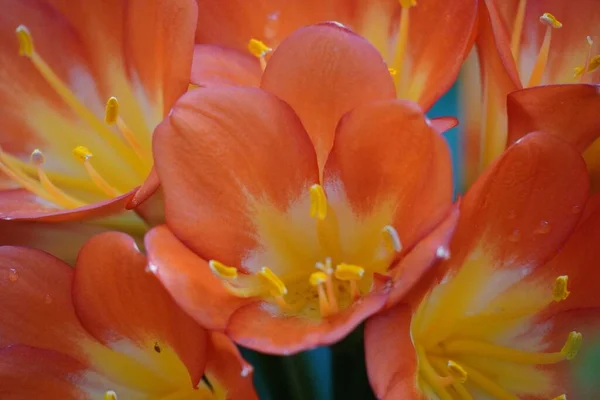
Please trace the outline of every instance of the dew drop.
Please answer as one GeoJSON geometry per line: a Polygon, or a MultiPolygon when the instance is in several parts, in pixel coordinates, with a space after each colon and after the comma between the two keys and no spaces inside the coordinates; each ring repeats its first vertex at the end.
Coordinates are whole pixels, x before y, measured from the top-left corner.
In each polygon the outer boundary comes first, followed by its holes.
{"type": "Polygon", "coordinates": [[[10,282],[15,282],[18,280],[19,276],[18,272],[15,268],[11,268],[8,272],[8,278],[10,282]]]}
{"type": "Polygon", "coordinates": [[[53,298],[50,294],[46,294],[44,298],[45,305],[46,304],[51,304],[53,302],[53,298]]]}
{"type": "Polygon", "coordinates": [[[511,242],[515,243],[521,240],[521,232],[517,229],[516,229],[509,235],[508,240],[511,242]]]}
{"type": "Polygon", "coordinates": [[[541,234],[545,234],[550,232],[551,228],[549,222],[544,220],[543,220],[535,231],[535,233],[541,234]]]}
{"type": "Polygon", "coordinates": [[[436,256],[439,258],[447,260],[450,258],[450,254],[449,249],[443,246],[439,246],[436,250],[436,256]]]}
{"type": "Polygon", "coordinates": [[[158,266],[157,266],[153,264],[148,264],[145,269],[145,272],[155,274],[158,272],[158,266]]]}
{"type": "Polygon", "coordinates": [[[571,210],[573,214],[577,214],[581,212],[581,206],[579,205],[574,205],[571,209],[571,210]]]}

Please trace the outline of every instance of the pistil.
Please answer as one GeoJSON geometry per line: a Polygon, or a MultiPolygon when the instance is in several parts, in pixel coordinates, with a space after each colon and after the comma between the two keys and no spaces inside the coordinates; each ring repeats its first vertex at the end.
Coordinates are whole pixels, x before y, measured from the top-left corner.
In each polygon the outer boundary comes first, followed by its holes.
{"type": "Polygon", "coordinates": [[[552,32],[553,29],[559,29],[562,27],[562,23],[555,18],[551,13],[544,13],[540,18],[541,22],[547,25],[545,35],[536,61],[529,80],[528,87],[536,86],[540,84],[542,80],[548,59],[552,32]]]}

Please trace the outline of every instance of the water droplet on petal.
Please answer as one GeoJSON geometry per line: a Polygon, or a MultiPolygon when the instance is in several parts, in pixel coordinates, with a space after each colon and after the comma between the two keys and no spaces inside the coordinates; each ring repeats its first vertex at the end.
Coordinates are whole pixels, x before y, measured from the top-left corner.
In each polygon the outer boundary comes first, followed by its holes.
{"type": "Polygon", "coordinates": [[[574,205],[571,210],[573,214],[575,214],[580,213],[582,208],[581,207],[580,205],[574,205]]]}
{"type": "Polygon", "coordinates": [[[509,235],[508,240],[511,242],[515,243],[521,240],[521,232],[517,229],[516,229],[509,235]]]}
{"type": "Polygon", "coordinates": [[[15,282],[17,281],[19,277],[18,272],[15,268],[11,268],[8,272],[8,278],[10,282],[15,282]]]}
{"type": "Polygon", "coordinates": [[[52,296],[50,294],[46,294],[44,298],[45,305],[46,304],[51,304],[53,300],[52,296]]]}
{"type": "Polygon", "coordinates": [[[148,264],[145,269],[145,272],[150,273],[156,274],[158,271],[158,266],[157,266],[153,264],[148,264]]]}
{"type": "Polygon", "coordinates": [[[535,233],[541,234],[545,234],[550,232],[551,228],[549,222],[544,220],[543,220],[535,231],[535,233]]]}
{"type": "Polygon", "coordinates": [[[443,246],[439,246],[436,250],[436,255],[439,259],[440,258],[447,260],[450,258],[450,254],[449,249],[443,246]]]}

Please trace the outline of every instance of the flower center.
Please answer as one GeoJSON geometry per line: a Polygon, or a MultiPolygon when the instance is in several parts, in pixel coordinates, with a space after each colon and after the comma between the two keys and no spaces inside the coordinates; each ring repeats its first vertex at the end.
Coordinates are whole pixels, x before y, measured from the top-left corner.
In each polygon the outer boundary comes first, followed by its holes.
{"type": "Polygon", "coordinates": [[[534,326],[533,316],[554,302],[564,301],[570,295],[567,288],[568,276],[560,276],[556,278],[552,292],[525,283],[515,284],[524,276],[509,275],[489,275],[482,271],[481,263],[469,260],[456,275],[442,282],[424,298],[411,322],[411,337],[418,360],[418,385],[429,397],[443,400],[460,399],[470,399],[483,396],[501,400],[517,400],[523,395],[546,396],[552,385],[539,366],[553,364],[566,360],[571,360],[578,354],[582,341],[582,334],[572,331],[561,350],[545,353],[543,333],[534,326]],[[481,288],[482,278],[488,281],[488,287],[481,288]]]}
{"type": "MultiPolygon", "coordinates": [[[[390,224],[378,229],[380,237],[374,239],[358,241],[370,243],[364,248],[357,251],[349,251],[343,240],[340,230],[340,222],[333,207],[329,203],[322,185],[315,184],[309,189],[310,207],[310,216],[313,221],[317,246],[305,246],[314,249],[314,254],[301,254],[308,259],[319,260],[307,266],[298,265],[297,252],[291,248],[279,249],[289,261],[291,268],[277,268],[281,273],[277,274],[267,265],[246,265],[244,270],[258,272],[252,273],[241,272],[238,268],[225,265],[216,260],[209,260],[210,269],[222,280],[225,287],[233,294],[240,297],[257,297],[263,299],[285,314],[301,314],[310,318],[321,318],[333,315],[349,307],[363,295],[372,290],[374,272],[384,274],[393,260],[403,248],[397,232],[390,224]],[[362,262],[349,263],[354,259],[362,262]]],[[[286,240],[279,238],[278,242],[271,245],[282,247],[289,245],[286,240]]]]}
{"type": "MultiPolygon", "coordinates": [[[[81,162],[87,178],[79,179],[67,174],[47,171],[44,167],[46,159],[41,149],[34,149],[28,163],[0,150],[0,170],[23,188],[60,207],[67,209],[80,207],[93,202],[121,195],[141,183],[150,171],[152,160],[150,147],[140,144],[148,141],[131,129],[119,115],[119,102],[115,97],[111,97],[106,104],[105,117],[104,121],[96,115],[78,99],[76,95],[71,89],[56,73],[35,49],[32,36],[27,27],[21,25],[15,30],[20,46],[19,51],[20,55],[28,58],[39,73],[56,93],[95,136],[94,141],[100,140],[102,144],[98,149],[101,154],[96,165],[92,162],[93,154],[87,147],[79,145],[72,150],[75,159],[81,162]],[[129,168],[115,168],[115,156],[115,152],[120,163],[124,163],[129,168]]],[[[54,146],[71,141],[64,132],[57,133],[50,139],[54,146]]],[[[149,137],[149,132],[142,132],[149,137]]]]}
{"type": "MultiPolygon", "coordinates": [[[[540,18],[540,22],[546,25],[546,31],[531,73],[526,87],[539,86],[542,81],[548,60],[552,34],[552,30],[561,28],[562,24],[555,16],[549,13],[544,13],[540,18]]],[[[520,0],[518,6],[511,37],[511,51],[517,65],[519,65],[520,55],[520,46],[527,1],[528,0],[520,0]]],[[[600,55],[592,57],[592,51],[593,41],[589,35],[586,38],[588,49],[583,65],[574,68],[574,79],[579,78],[582,83],[588,73],[594,72],[600,68],[600,55]]]]}

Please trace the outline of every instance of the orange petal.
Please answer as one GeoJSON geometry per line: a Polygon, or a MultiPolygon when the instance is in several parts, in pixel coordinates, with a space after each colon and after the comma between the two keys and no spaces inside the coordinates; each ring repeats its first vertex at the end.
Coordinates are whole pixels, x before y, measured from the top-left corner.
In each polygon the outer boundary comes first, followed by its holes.
{"type": "Polygon", "coordinates": [[[145,349],[154,347],[155,343],[173,348],[187,367],[194,385],[200,381],[203,373],[206,354],[206,332],[180,309],[154,276],[146,270],[147,260],[139,251],[133,239],[122,233],[110,232],[96,236],[86,243],[80,252],[75,269],[73,288],[73,300],[78,316],[87,330],[101,342],[118,351],[120,342],[128,340],[145,349]]]}
{"type": "Polygon", "coordinates": [[[338,127],[334,145],[324,170],[325,184],[337,187],[340,183],[355,212],[365,215],[388,203],[393,205],[395,211],[390,222],[396,228],[404,248],[410,248],[442,219],[450,207],[452,196],[452,184],[450,155],[445,141],[430,125],[416,104],[401,100],[391,100],[358,107],[343,118],[338,127]]]}
{"type": "Polygon", "coordinates": [[[18,345],[0,348],[0,398],[7,400],[17,400],[21,399],[34,400],[87,398],[92,393],[99,397],[104,393],[100,391],[99,382],[106,384],[99,376],[91,376],[85,377],[88,368],[74,359],[57,352],[18,345]]]}
{"type": "Polygon", "coordinates": [[[494,260],[496,265],[506,268],[525,266],[534,268],[540,266],[551,257],[568,237],[580,218],[582,208],[587,200],[589,183],[584,163],[579,153],[565,142],[553,135],[537,132],[528,135],[510,147],[494,165],[479,179],[465,196],[462,202],[460,219],[450,249],[452,255],[449,264],[456,267],[461,264],[465,256],[477,246],[482,246],[494,260]]]}
{"type": "Polygon", "coordinates": [[[194,55],[191,74],[191,83],[201,86],[208,86],[222,84],[257,87],[260,85],[262,71],[258,59],[249,53],[229,48],[213,45],[196,45],[194,49],[194,55]]]}
{"type": "Polygon", "coordinates": [[[228,399],[238,399],[251,400],[258,399],[252,382],[253,378],[253,367],[244,360],[235,345],[228,337],[221,333],[216,332],[212,332],[209,337],[206,375],[213,387],[218,386],[222,387],[227,391],[228,399]]]}
{"type": "Polygon", "coordinates": [[[106,228],[97,225],[74,222],[54,223],[50,224],[41,222],[27,221],[0,221],[0,242],[3,245],[20,246],[25,246],[45,251],[66,262],[73,265],[79,250],[86,241],[93,236],[106,231],[106,228]]]}
{"type": "Polygon", "coordinates": [[[378,398],[387,400],[400,399],[417,399],[421,398],[415,384],[417,364],[415,352],[410,337],[410,323],[412,315],[410,307],[406,305],[400,305],[375,316],[368,320],[365,326],[365,351],[368,376],[372,387],[378,398]]]}
{"type": "Polygon", "coordinates": [[[404,297],[418,282],[423,280],[423,276],[434,266],[436,262],[452,256],[449,252],[449,244],[457,224],[459,213],[459,207],[457,203],[453,208],[443,222],[437,227],[430,234],[420,241],[417,244],[410,252],[390,269],[389,274],[392,278],[393,284],[386,306],[389,307],[401,301],[404,297]]]}
{"type": "Polygon", "coordinates": [[[222,45],[243,51],[247,50],[248,41],[253,38],[263,41],[273,48],[277,47],[281,41],[295,30],[303,26],[323,21],[335,20],[345,23],[350,20],[352,8],[346,0],[304,0],[300,2],[295,2],[276,0],[266,0],[258,2],[236,1],[223,2],[218,0],[198,0],[200,10],[196,34],[196,42],[222,45]]]}
{"type": "Polygon", "coordinates": [[[156,129],[154,145],[157,170],[164,189],[167,224],[174,234],[195,252],[207,258],[216,259],[228,265],[241,265],[241,260],[247,251],[256,247],[255,227],[251,219],[254,205],[263,202],[283,211],[311,185],[319,181],[314,150],[300,122],[292,110],[283,102],[267,92],[252,88],[223,87],[191,91],[178,102],[169,118],[156,129]]]}
{"type": "Polygon", "coordinates": [[[71,298],[71,286],[73,275],[73,269],[61,261],[41,251],[18,247],[2,246],[0,252],[0,306],[3,311],[0,326],[0,346],[11,345],[15,343],[53,350],[83,361],[82,345],[94,340],[82,326],[75,313],[71,298]]]}
{"type": "Polygon", "coordinates": [[[159,226],[151,230],[145,237],[145,245],[148,251],[149,265],[157,277],[179,305],[202,325],[212,330],[224,330],[231,314],[238,308],[252,300],[238,298],[230,294],[224,287],[221,280],[212,273],[207,262],[192,252],[173,235],[166,226],[159,226]]]}
{"type": "Polygon", "coordinates": [[[0,220],[15,220],[19,221],[34,220],[48,222],[82,221],[96,219],[112,215],[120,214],[126,212],[126,206],[134,196],[137,189],[135,189],[118,197],[100,202],[92,203],[86,206],[72,209],[63,209],[57,208],[41,199],[35,195],[23,189],[13,189],[0,191],[0,220]]]}
{"type": "Polygon", "coordinates": [[[419,1],[417,5],[410,9],[410,20],[407,49],[407,57],[410,63],[410,69],[408,73],[408,84],[405,90],[409,99],[418,103],[425,109],[429,109],[453,84],[459,72],[461,65],[466,58],[474,42],[477,16],[477,1],[471,0],[459,0],[450,2],[438,1],[419,1]]]}
{"type": "Polygon", "coordinates": [[[453,117],[439,117],[431,120],[430,121],[432,128],[438,132],[438,133],[442,134],[451,129],[458,126],[459,122],[457,118],[453,117]]]}
{"type": "Polygon", "coordinates": [[[361,37],[341,26],[333,23],[324,23],[299,29],[287,38],[276,50],[268,62],[261,84],[262,88],[274,94],[291,105],[300,118],[316,149],[319,166],[323,166],[333,143],[335,128],[342,115],[356,107],[376,100],[393,99],[395,95],[393,80],[381,56],[374,47],[361,37]]]}
{"type": "Polygon", "coordinates": [[[508,124],[508,143],[511,144],[530,132],[540,130],[560,136],[580,151],[584,151],[594,140],[600,136],[600,91],[597,86],[582,84],[572,84],[570,85],[556,85],[542,86],[525,89],[511,93],[507,100],[508,124]]]}
{"type": "Polygon", "coordinates": [[[263,307],[262,302],[256,302],[240,308],[231,317],[225,333],[236,342],[243,346],[262,352],[270,354],[288,355],[316,347],[335,343],[347,335],[366,318],[375,313],[383,307],[388,296],[387,278],[375,274],[374,286],[373,291],[361,298],[348,308],[332,316],[317,321],[297,316],[284,316],[274,315],[263,307]]]}

